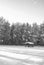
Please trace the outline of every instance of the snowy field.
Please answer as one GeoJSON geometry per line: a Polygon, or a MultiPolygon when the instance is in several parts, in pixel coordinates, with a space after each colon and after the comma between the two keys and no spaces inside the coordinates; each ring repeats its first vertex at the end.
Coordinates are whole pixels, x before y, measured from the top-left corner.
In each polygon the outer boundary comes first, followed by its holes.
{"type": "Polygon", "coordinates": [[[0,65],[44,65],[44,47],[31,47],[17,46],[0,46],[0,65]]]}

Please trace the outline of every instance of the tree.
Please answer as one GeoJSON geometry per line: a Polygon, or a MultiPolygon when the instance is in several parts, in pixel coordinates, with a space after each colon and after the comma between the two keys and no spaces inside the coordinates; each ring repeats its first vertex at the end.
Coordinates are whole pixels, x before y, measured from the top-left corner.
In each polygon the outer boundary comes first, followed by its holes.
{"type": "Polygon", "coordinates": [[[10,24],[7,22],[9,21],[7,21],[2,17],[0,17],[0,40],[3,40],[3,44],[6,44],[9,39],[10,35],[10,24]]]}
{"type": "Polygon", "coordinates": [[[38,27],[37,23],[33,23],[32,30],[33,35],[39,35],[39,25],[38,27]]]}
{"type": "Polygon", "coordinates": [[[40,42],[39,44],[41,45],[44,45],[44,23],[42,23],[41,25],[40,23],[40,28],[39,32],[40,38],[39,36],[40,42]]]}
{"type": "Polygon", "coordinates": [[[40,26],[41,35],[42,34],[44,34],[44,24],[43,22],[40,26]]]}
{"type": "Polygon", "coordinates": [[[10,33],[11,41],[10,39],[11,43],[12,44],[13,44],[13,40],[14,32],[15,27],[13,23],[11,26],[10,33]]]}
{"type": "Polygon", "coordinates": [[[24,30],[25,24],[21,24],[17,23],[15,27],[14,34],[15,32],[16,37],[15,38],[16,44],[17,44],[21,45],[23,42],[23,38],[22,37],[24,33],[24,30]]]}
{"type": "Polygon", "coordinates": [[[10,44],[8,42],[10,38],[10,26],[8,22],[4,22],[3,27],[1,30],[1,33],[4,45],[5,44],[10,44]]]}

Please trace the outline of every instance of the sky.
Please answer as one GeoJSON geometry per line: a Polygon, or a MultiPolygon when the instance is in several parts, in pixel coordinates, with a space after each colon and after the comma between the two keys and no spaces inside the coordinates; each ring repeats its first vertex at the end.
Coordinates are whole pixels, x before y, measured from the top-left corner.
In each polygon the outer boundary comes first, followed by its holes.
{"type": "Polygon", "coordinates": [[[29,22],[27,23],[32,24],[36,22],[38,24],[42,24],[40,23],[44,22],[44,0],[0,0],[0,18],[2,16],[7,20],[11,23],[10,24],[18,22],[22,23],[26,23],[29,22]]]}

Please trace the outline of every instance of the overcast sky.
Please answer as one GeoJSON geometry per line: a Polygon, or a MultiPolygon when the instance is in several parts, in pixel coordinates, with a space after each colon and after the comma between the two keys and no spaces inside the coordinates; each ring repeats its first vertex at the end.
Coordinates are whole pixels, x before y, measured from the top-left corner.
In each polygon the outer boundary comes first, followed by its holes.
{"type": "Polygon", "coordinates": [[[20,22],[21,23],[26,22],[24,23],[29,22],[31,25],[33,22],[37,22],[39,24],[43,22],[44,20],[44,0],[0,0],[0,18],[2,15],[5,19],[9,20],[10,23],[15,22],[20,22]]]}

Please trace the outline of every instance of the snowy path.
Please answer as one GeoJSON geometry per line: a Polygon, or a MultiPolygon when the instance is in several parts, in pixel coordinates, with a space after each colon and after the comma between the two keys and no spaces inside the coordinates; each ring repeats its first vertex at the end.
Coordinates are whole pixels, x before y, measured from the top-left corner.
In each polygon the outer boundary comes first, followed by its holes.
{"type": "Polygon", "coordinates": [[[2,51],[0,51],[0,55],[11,58],[16,59],[26,60],[30,61],[28,60],[32,61],[37,62],[42,62],[44,60],[42,58],[35,56],[29,55],[19,54],[13,53],[2,51]]]}
{"type": "MultiPolygon", "coordinates": [[[[9,63],[8,65],[10,65],[11,62],[11,65],[14,65],[14,63],[17,63],[17,64],[15,64],[15,65],[19,65],[18,62],[20,62],[20,65],[36,65],[39,64],[39,65],[44,62],[44,59],[42,57],[39,57],[39,56],[33,56],[33,54],[32,55],[27,55],[27,54],[13,53],[13,52],[10,52],[12,49],[11,48],[9,49],[9,48],[8,49],[7,48],[4,48],[2,49],[2,48],[0,49],[0,61],[4,62],[3,61],[5,62],[5,61],[8,62],[5,64],[4,65],[7,65],[7,63],[9,63]],[[7,52],[6,50],[8,50],[7,52]],[[14,62],[17,61],[17,62],[14,62]],[[22,64],[22,63],[24,63],[22,64]],[[10,49],[11,49],[11,50],[10,49]],[[12,63],[13,63],[13,64],[12,63]]],[[[19,49],[19,51],[22,51],[19,49]]],[[[31,48],[30,50],[32,50],[31,48]]],[[[27,50],[25,50],[27,52],[27,50]]],[[[14,50],[15,51],[16,49],[14,50]]],[[[23,52],[24,52],[24,49],[23,52]]],[[[37,51],[37,52],[39,52],[37,51]]],[[[42,65],[44,65],[42,64],[42,65]]],[[[17,49],[18,49],[18,48],[17,49]]],[[[17,51],[18,51],[18,50],[17,51]]]]}

